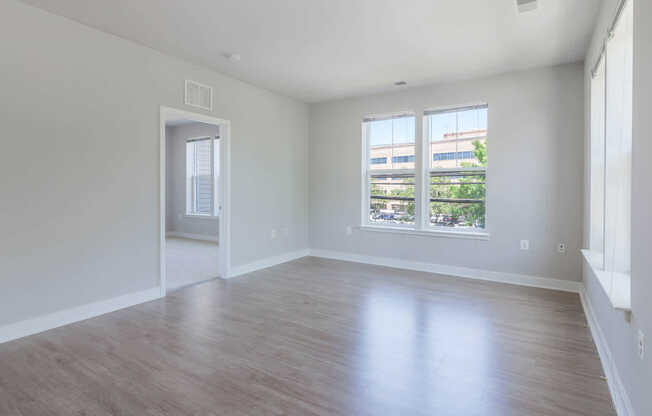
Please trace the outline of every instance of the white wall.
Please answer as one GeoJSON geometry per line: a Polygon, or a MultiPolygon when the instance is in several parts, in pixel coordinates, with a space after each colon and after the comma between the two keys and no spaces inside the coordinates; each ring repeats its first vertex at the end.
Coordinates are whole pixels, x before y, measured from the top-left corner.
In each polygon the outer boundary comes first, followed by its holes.
{"type": "Polygon", "coordinates": [[[166,161],[167,165],[166,180],[166,232],[172,232],[201,235],[209,237],[218,238],[219,223],[217,218],[186,217],[186,139],[204,136],[214,137],[219,136],[219,128],[212,125],[196,122],[183,125],[166,127],[166,161]]]}
{"type": "Polygon", "coordinates": [[[0,161],[0,325],[157,286],[159,277],[159,106],[183,108],[184,79],[191,79],[214,86],[214,116],[232,121],[232,266],[238,266],[263,258],[307,247],[306,218],[306,166],[308,111],[306,105],[48,13],[12,0],[0,1],[0,120],[2,143],[0,161]],[[271,227],[289,227],[289,236],[271,241],[269,237],[271,227]]]}
{"type": "MultiPolygon", "coordinates": [[[[310,106],[310,248],[352,252],[357,254],[390,257],[416,261],[571,280],[580,280],[581,215],[583,112],[582,64],[560,66],[513,73],[482,79],[317,104],[310,106]],[[345,226],[360,224],[361,119],[366,115],[411,110],[421,115],[426,108],[472,103],[480,101],[489,103],[487,202],[489,241],[397,235],[357,230],[349,238],[345,234],[345,226]],[[567,242],[569,252],[564,256],[556,252],[557,242],[567,242]],[[530,239],[530,251],[520,251],[520,239],[530,239]]],[[[417,119],[417,136],[421,124],[417,119]]]]}
{"type": "MultiPolygon", "coordinates": [[[[652,153],[652,119],[650,115],[652,108],[652,49],[652,2],[645,0],[634,0],[634,62],[633,115],[632,252],[631,262],[632,318],[613,309],[600,284],[588,266],[583,266],[583,275],[588,297],[612,355],[618,372],[631,401],[634,412],[637,416],[652,415],[652,397],[650,393],[652,386],[652,312],[652,237],[652,187],[648,181],[652,176],[650,160],[652,153]],[[647,354],[642,362],[638,356],[637,332],[640,327],[647,336],[647,354]]],[[[589,112],[589,100],[590,70],[596,60],[609,23],[613,18],[618,0],[604,0],[601,16],[596,27],[591,45],[587,53],[584,74],[586,88],[585,113],[586,136],[585,140],[586,164],[584,208],[585,215],[584,238],[588,244],[590,226],[588,222],[589,193],[588,172],[590,161],[588,150],[590,133],[589,112]]]]}

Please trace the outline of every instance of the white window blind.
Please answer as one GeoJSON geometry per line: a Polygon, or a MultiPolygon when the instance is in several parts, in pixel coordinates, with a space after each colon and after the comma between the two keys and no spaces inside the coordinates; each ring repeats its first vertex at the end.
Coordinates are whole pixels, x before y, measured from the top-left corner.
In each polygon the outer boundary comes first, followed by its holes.
{"type": "Polygon", "coordinates": [[[611,274],[613,291],[621,274],[629,275],[631,270],[630,259],[631,225],[631,167],[632,145],[632,99],[633,77],[633,12],[632,1],[628,1],[614,29],[613,35],[606,45],[606,124],[605,159],[605,270],[611,274]]]}
{"type": "Polygon", "coordinates": [[[608,39],[605,44],[604,57],[596,65],[591,84],[591,163],[590,248],[583,252],[614,307],[627,310],[631,309],[631,226],[632,142],[633,36],[633,0],[625,0],[608,39]]]}
{"type": "Polygon", "coordinates": [[[604,266],[604,214],[605,192],[604,188],[605,140],[605,66],[604,59],[601,59],[596,69],[594,76],[591,81],[591,107],[590,174],[590,249],[594,254],[595,261],[601,270],[604,266]]]}
{"type": "Polygon", "coordinates": [[[213,149],[214,145],[212,137],[191,139],[186,142],[186,164],[187,196],[186,213],[189,215],[214,215],[215,196],[213,149]]]}

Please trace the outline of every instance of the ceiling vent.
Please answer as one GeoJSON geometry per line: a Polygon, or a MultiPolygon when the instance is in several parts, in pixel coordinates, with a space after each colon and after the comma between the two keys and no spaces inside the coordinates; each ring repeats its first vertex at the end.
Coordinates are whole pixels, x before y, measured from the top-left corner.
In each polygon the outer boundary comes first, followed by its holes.
{"type": "Polygon", "coordinates": [[[516,0],[517,4],[518,10],[522,13],[534,10],[537,8],[537,0],[516,0]]]}
{"type": "Polygon", "coordinates": [[[208,111],[212,111],[213,100],[212,91],[212,87],[189,80],[185,80],[185,104],[189,106],[200,108],[208,111]]]}

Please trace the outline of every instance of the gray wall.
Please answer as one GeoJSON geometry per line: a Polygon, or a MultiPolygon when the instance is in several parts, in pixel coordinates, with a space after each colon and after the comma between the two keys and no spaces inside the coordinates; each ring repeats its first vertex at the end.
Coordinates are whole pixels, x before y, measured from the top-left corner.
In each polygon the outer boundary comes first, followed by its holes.
{"type": "Polygon", "coordinates": [[[232,121],[232,266],[307,247],[306,218],[308,108],[304,104],[171,57],[12,0],[0,1],[0,122],[3,148],[0,154],[0,325],[157,286],[159,277],[159,105],[183,108],[184,79],[191,79],[214,86],[214,116],[232,121]],[[271,227],[288,227],[289,236],[270,240],[271,227]]]}
{"type": "MultiPolygon", "coordinates": [[[[614,310],[599,283],[589,267],[584,267],[583,274],[589,300],[592,305],[598,322],[604,334],[618,371],[637,416],[652,415],[652,341],[652,242],[652,187],[649,182],[652,177],[652,165],[649,160],[652,153],[652,119],[650,115],[652,108],[652,47],[652,2],[645,0],[635,0],[634,31],[633,144],[632,223],[632,280],[631,284],[632,298],[632,312],[630,320],[621,312],[614,310]],[[647,349],[643,362],[638,357],[637,332],[640,327],[646,335],[647,349]]],[[[589,193],[589,167],[588,147],[590,134],[589,111],[589,100],[590,70],[597,57],[609,23],[613,17],[618,0],[604,0],[603,9],[586,59],[585,72],[586,97],[585,104],[586,137],[585,142],[586,153],[585,216],[588,221],[589,193]]],[[[584,239],[588,244],[589,224],[585,220],[584,239]]]]}
{"type": "MultiPolygon", "coordinates": [[[[417,261],[572,280],[581,280],[581,263],[579,252],[581,241],[583,149],[583,64],[572,64],[507,74],[483,79],[429,87],[408,89],[401,92],[310,105],[310,248],[353,252],[357,254],[391,257],[417,261]],[[489,241],[398,235],[356,230],[352,236],[345,236],[345,226],[360,224],[361,119],[366,115],[408,110],[421,114],[425,108],[473,103],[479,101],[489,102],[487,202],[489,241]],[[557,242],[568,243],[567,255],[557,254],[557,242]],[[520,251],[520,239],[530,239],[530,251],[520,251]]],[[[417,136],[422,124],[417,121],[417,136]]]]}
{"type": "Polygon", "coordinates": [[[166,127],[166,162],[167,166],[166,181],[166,232],[174,232],[203,235],[209,237],[218,238],[219,223],[217,218],[204,218],[198,217],[190,218],[185,216],[186,206],[186,139],[203,136],[215,137],[219,135],[219,127],[197,122],[183,125],[166,127]]]}

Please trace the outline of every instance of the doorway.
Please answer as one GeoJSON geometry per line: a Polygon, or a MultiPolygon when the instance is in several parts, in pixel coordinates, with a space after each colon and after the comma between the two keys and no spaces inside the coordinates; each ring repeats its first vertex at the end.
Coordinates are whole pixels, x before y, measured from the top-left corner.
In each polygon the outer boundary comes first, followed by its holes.
{"type": "Polygon", "coordinates": [[[173,108],[161,107],[160,128],[160,196],[160,283],[162,297],[169,291],[217,278],[227,278],[230,270],[229,224],[230,188],[230,125],[229,121],[173,108]]]}

